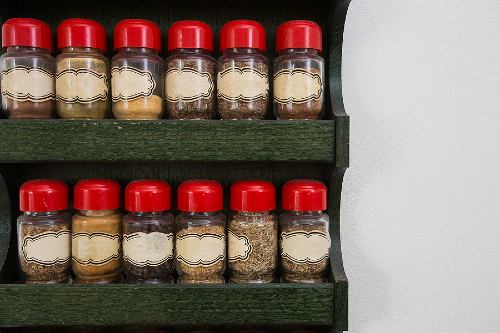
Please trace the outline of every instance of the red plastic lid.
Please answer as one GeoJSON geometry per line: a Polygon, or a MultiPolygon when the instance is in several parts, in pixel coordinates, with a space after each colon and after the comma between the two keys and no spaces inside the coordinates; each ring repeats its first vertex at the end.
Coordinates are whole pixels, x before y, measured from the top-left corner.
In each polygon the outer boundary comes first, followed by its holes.
{"type": "Polygon", "coordinates": [[[266,33],[264,27],[258,22],[250,20],[235,20],[225,23],[222,27],[220,33],[220,49],[223,50],[229,48],[256,48],[265,51],[266,47],[266,33]]]}
{"type": "Polygon", "coordinates": [[[137,180],[129,183],[125,190],[125,210],[133,212],[156,212],[168,210],[171,208],[171,187],[167,182],[156,180],[137,180]]]}
{"type": "Polygon", "coordinates": [[[68,208],[68,187],[64,182],[57,180],[40,179],[38,180],[33,180],[23,183],[20,189],[19,196],[19,203],[20,211],[27,212],[46,212],[64,210],[68,208]]]}
{"type": "Polygon", "coordinates": [[[119,183],[113,180],[105,179],[88,179],[79,181],[75,186],[74,191],[74,208],[80,210],[108,210],[120,208],[120,187],[119,183]]]}
{"type": "Polygon", "coordinates": [[[73,18],[64,20],[60,23],[57,29],[57,44],[59,49],[67,47],[86,47],[98,49],[106,52],[106,32],[104,26],[97,22],[92,20],[79,18],[73,18]]]}
{"type": "Polygon", "coordinates": [[[205,49],[213,52],[213,33],[211,27],[207,24],[203,22],[194,20],[185,20],[183,21],[179,21],[172,24],[167,33],[168,37],[167,39],[169,51],[182,48],[195,49],[205,49]]]}
{"type": "Polygon", "coordinates": [[[231,186],[231,190],[230,205],[231,209],[236,211],[253,212],[270,211],[276,209],[276,193],[274,185],[270,182],[266,181],[252,180],[254,181],[238,181],[231,186]]]}
{"type": "Polygon", "coordinates": [[[29,18],[13,18],[6,20],[2,27],[2,47],[17,46],[38,47],[47,49],[52,51],[53,47],[52,32],[50,26],[41,20],[29,18]]]}
{"type": "Polygon", "coordinates": [[[141,19],[126,19],[119,22],[116,26],[114,32],[114,49],[129,47],[133,47],[150,48],[161,52],[161,32],[158,26],[153,22],[141,19]]]}
{"type": "Polygon", "coordinates": [[[322,182],[315,180],[299,179],[289,181],[284,184],[282,190],[282,207],[284,210],[301,211],[321,211],[327,209],[327,188],[322,182]]]}
{"type": "Polygon", "coordinates": [[[286,21],[278,27],[276,33],[276,50],[278,51],[291,48],[307,48],[322,51],[322,31],[320,26],[315,22],[303,20],[286,21]]]}
{"type": "Polygon", "coordinates": [[[212,212],[222,210],[223,206],[223,189],[220,183],[212,180],[192,180],[188,181],[185,181],[180,184],[178,188],[178,193],[177,204],[178,210],[188,212],[212,212]]]}

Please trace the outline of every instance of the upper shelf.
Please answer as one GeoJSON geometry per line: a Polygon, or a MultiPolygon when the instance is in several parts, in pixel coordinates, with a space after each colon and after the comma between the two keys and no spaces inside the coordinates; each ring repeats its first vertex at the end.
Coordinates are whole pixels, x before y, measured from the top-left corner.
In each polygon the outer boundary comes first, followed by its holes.
{"type": "Polygon", "coordinates": [[[149,121],[133,121],[103,120],[97,121],[77,120],[0,120],[0,162],[71,161],[261,161],[309,161],[334,162],[335,121],[279,121],[275,120],[255,121],[190,120],[182,121],[167,120],[149,121]]]}

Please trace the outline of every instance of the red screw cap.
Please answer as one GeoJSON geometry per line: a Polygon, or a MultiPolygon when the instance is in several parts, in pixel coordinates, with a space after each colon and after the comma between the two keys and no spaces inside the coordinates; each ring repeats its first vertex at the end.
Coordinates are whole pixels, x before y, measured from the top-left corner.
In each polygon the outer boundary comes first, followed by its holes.
{"type": "Polygon", "coordinates": [[[172,24],[167,33],[168,50],[170,51],[176,49],[184,48],[191,49],[205,49],[213,52],[213,33],[211,27],[207,24],[203,22],[194,20],[186,20],[184,21],[179,21],[172,24]]]}
{"type": "Polygon", "coordinates": [[[276,209],[276,193],[274,185],[271,182],[255,180],[256,181],[239,181],[233,184],[231,188],[230,206],[233,211],[255,212],[270,211],[276,209]]]}
{"type": "Polygon", "coordinates": [[[167,182],[156,180],[137,180],[129,183],[125,190],[125,210],[133,212],[157,212],[169,210],[171,207],[171,187],[167,182]]]}
{"type": "Polygon", "coordinates": [[[64,210],[68,208],[68,187],[63,181],[40,179],[38,180],[33,180],[23,183],[20,189],[19,196],[19,206],[21,211],[26,212],[47,212],[64,210]]]}
{"type": "Polygon", "coordinates": [[[119,22],[114,29],[114,49],[129,47],[137,47],[154,49],[161,52],[161,32],[158,26],[153,22],[147,20],[137,19],[127,19],[119,22]]]}
{"type": "Polygon", "coordinates": [[[306,49],[315,49],[322,52],[322,31],[320,26],[315,22],[304,20],[295,20],[291,21],[285,22],[279,26],[276,32],[276,50],[279,51],[285,49],[295,48],[306,49]]]}
{"type": "Polygon", "coordinates": [[[119,183],[113,180],[105,179],[88,179],[79,181],[75,186],[74,191],[74,208],[80,210],[108,210],[120,208],[120,187],[119,183]]]}
{"type": "Polygon", "coordinates": [[[301,211],[321,211],[327,209],[327,188],[322,182],[315,180],[299,179],[289,181],[284,184],[282,190],[282,207],[284,210],[301,211]]]}
{"type": "Polygon", "coordinates": [[[178,202],[177,204],[178,210],[186,212],[213,212],[222,210],[223,206],[223,189],[220,183],[212,180],[191,180],[182,182],[178,188],[178,202]]]}
{"type": "Polygon", "coordinates": [[[85,47],[99,49],[106,52],[106,32],[104,26],[97,22],[92,20],[79,18],[72,18],[64,20],[60,23],[57,29],[57,44],[59,49],[67,47],[85,47]]]}
{"type": "Polygon", "coordinates": [[[256,48],[265,51],[266,47],[266,33],[264,28],[259,22],[248,20],[235,20],[225,23],[222,27],[220,33],[220,49],[222,50],[230,48],[256,48]]]}
{"type": "Polygon", "coordinates": [[[2,27],[2,47],[17,46],[22,46],[44,48],[52,51],[53,47],[52,32],[49,25],[41,20],[29,18],[13,18],[6,20],[2,27]]]}

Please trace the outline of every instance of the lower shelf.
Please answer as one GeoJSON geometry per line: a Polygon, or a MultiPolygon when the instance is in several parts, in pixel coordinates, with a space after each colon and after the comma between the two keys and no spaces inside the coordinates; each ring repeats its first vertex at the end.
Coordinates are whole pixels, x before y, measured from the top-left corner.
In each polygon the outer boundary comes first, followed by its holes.
{"type": "Polygon", "coordinates": [[[328,283],[310,285],[304,284],[283,284],[262,285],[235,285],[231,284],[210,286],[154,285],[27,285],[5,284],[0,285],[0,326],[63,325],[93,325],[100,326],[123,325],[207,325],[215,323],[222,325],[235,325],[249,323],[260,325],[334,325],[334,284],[328,283]]]}

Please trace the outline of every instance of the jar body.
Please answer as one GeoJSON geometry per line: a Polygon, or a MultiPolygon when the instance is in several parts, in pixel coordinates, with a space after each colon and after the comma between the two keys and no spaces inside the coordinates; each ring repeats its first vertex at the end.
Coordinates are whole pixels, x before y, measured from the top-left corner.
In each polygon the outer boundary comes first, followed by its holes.
{"type": "Polygon", "coordinates": [[[326,275],[329,264],[329,253],[331,243],[329,233],[329,216],[320,212],[305,212],[289,211],[280,215],[280,251],[283,279],[284,282],[292,282],[315,283],[326,281],[326,275]]]}
{"type": "Polygon", "coordinates": [[[166,212],[160,212],[158,213],[130,213],[124,216],[123,221],[123,265],[127,283],[166,283],[173,282],[173,273],[174,269],[173,260],[174,238],[174,219],[173,214],[166,212]]]}
{"type": "Polygon", "coordinates": [[[154,50],[143,48],[122,48],[112,59],[111,77],[112,101],[112,112],[116,119],[134,119],[138,120],[159,119],[163,116],[163,61],[154,50]]]}
{"type": "Polygon", "coordinates": [[[169,118],[174,119],[212,119],[214,116],[215,102],[215,77],[216,63],[214,58],[209,55],[209,53],[200,49],[191,49],[187,50],[178,50],[166,59],[165,90],[166,107],[169,118]]]}
{"type": "Polygon", "coordinates": [[[103,283],[122,282],[122,277],[121,273],[122,265],[121,237],[122,231],[121,216],[116,210],[85,210],[73,215],[72,224],[72,268],[76,278],[75,283],[103,283]]]}
{"type": "Polygon", "coordinates": [[[225,269],[226,249],[225,222],[225,218],[224,214],[218,213],[184,213],[178,215],[176,219],[176,237],[175,241],[176,263],[176,268],[179,275],[179,283],[212,283],[210,284],[225,283],[222,275],[225,269]]]}
{"type": "Polygon", "coordinates": [[[236,212],[231,215],[228,224],[228,267],[230,274],[230,281],[238,283],[269,283],[274,281],[277,262],[278,244],[277,234],[278,222],[276,216],[268,212],[236,212]]]}
{"type": "Polygon", "coordinates": [[[96,49],[88,48],[73,48],[69,47],[64,49],[61,54],[56,57],[56,104],[57,112],[60,118],[71,119],[102,119],[106,118],[109,108],[109,61],[103,54],[96,49]]]}
{"type": "Polygon", "coordinates": [[[255,49],[227,49],[218,61],[217,91],[218,97],[218,108],[219,114],[222,119],[265,119],[268,106],[269,85],[268,78],[268,60],[261,52],[255,49]]]}
{"type": "Polygon", "coordinates": [[[281,52],[274,62],[273,91],[273,96],[274,112],[277,119],[321,119],[324,108],[324,59],[319,55],[317,51],[309,49],[288,49],[281,52]]]}
{"type": "Polygon", "coordinates": [[[54,77],[55,67],[55,60],[46,49],[27,47],[8,47],[6,53],[2,55],[0,59],[1,77],[2,111],[6,117],[14,119],[43,119],[52,118],[55,107],[55,81],[54,77]]]}
{"type": "Polygon", "coordinates": [[[42,284],[65,283],[70,281],[71,256],[71,215],[65,211],[47,213],[26,213],[20,216],[17,221],[18,247],[18,251],[20,266],[28,284],[42,284]]]}

